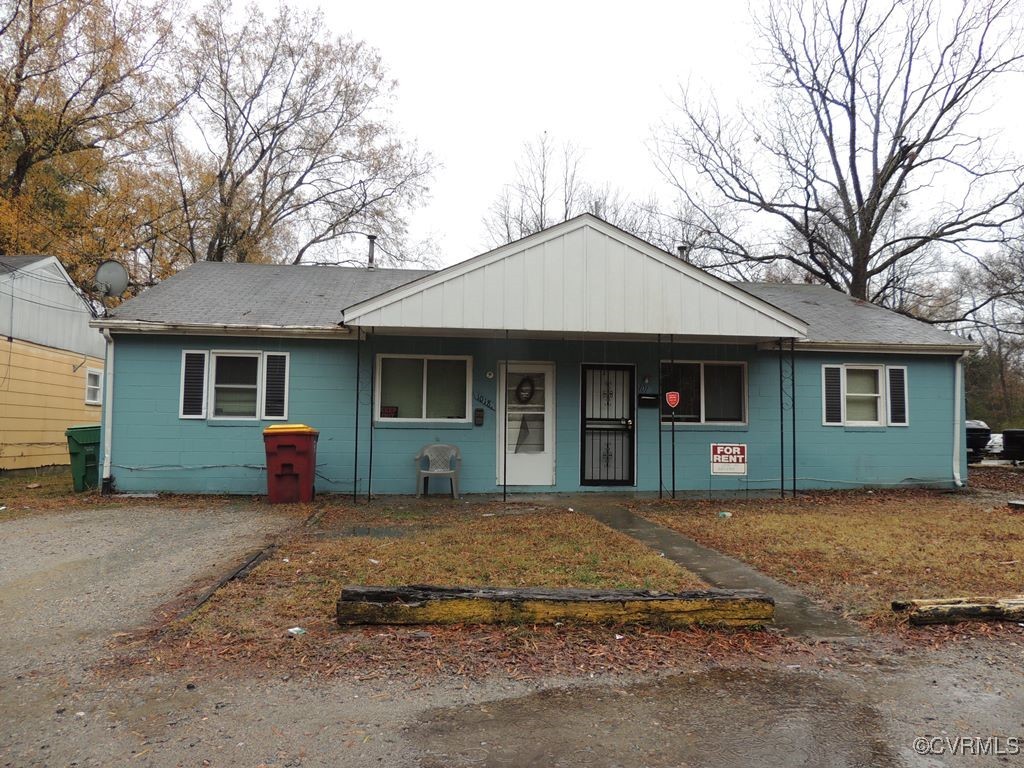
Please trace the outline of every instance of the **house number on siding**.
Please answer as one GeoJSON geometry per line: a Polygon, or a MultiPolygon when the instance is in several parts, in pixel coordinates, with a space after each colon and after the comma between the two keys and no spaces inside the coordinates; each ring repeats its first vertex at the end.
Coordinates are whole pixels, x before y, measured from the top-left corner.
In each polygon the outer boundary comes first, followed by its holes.
{"type": "Polygon", "coordinates": [[[484,397],[478,394],[474,396],[474,402],[492,411],[492,412],[496,410],[493,401],[484,397]]]}

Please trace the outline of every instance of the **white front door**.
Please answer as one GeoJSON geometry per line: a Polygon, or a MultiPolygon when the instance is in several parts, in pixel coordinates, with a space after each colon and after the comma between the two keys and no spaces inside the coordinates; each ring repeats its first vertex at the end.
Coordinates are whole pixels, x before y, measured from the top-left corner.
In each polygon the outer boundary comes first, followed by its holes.
{"type": "Polygon", "coordinates": [[[497,467],[498,485],[503,484],[506,468],[509,485],[522,485],[539,486],[555,484],[555,452],[554,429],[555,399],[554,378],[555,372],[554,363],[523,363],[511,362],[500,366],[498,401],[497,413],[499,425],[497,467]]]}

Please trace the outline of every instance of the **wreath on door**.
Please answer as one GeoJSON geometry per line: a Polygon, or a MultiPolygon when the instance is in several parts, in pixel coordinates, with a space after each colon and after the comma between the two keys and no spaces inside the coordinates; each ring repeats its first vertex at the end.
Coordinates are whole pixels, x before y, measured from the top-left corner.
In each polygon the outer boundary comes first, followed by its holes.
{"type": "Polygon", "coordinates": [[[533,399],[535,392],[535,384],[533,378],[529,376],[524,376],[517,385],[515,392],[517,401],[521,404],[527,404],[533,399]]]}

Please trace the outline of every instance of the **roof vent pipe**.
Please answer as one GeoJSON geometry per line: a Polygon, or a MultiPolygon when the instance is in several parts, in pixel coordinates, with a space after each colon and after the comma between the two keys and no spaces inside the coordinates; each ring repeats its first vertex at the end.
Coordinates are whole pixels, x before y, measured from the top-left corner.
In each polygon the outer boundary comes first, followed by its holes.
{"type": "Polygon", "coordinates": [[[682,244],[677,245],[677,250],[679,259],[689,264],[689,253],[690,249],[689,246],[682,244]]]}
{"type": "Polygon", "coordinates": [[[372,271],[375,267],[375,241],[377,237],[375,234],[369,234],[367,237],[369,243],[368,248],[368,257],[367,268],[372,271]]]}

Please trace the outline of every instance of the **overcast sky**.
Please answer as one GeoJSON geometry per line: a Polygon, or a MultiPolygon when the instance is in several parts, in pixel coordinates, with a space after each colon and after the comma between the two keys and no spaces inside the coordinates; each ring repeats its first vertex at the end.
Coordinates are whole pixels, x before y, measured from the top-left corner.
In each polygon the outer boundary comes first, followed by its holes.
{"type": "MultiPolygon", "coordinates": [[[[619,3],[532,1],[499,4],[475,2],[368,2],[320,3],[302,0],[293,4],[305,8],[322,7],[333,31],[348,31],[377,48],[399,84],[394,116],[404,132],[432,154],[438,164],[430,202],[413,219],[412,239],[434,238],[444,264],[454,263],[487,249],[482,217],[504,183],[511,182],[523,142],[547,130],[555,139],[575,141],[584,151],[584,177],[597,184],[610,182],[635,199],[662,187],[647,150],[653,127],[670,113],[670,98],[682,79],[711,83],[724,103],[733,101],[751,79],[750,30],[745,1],[619,3]]],[[[272,9],[277,2],[266,0],[260,4],[272,9]]]]}
{"type": "MultiPolygon", "coordinates": [[[[517,3],[377,1],[320,3],[310,0],[291,0],[298,8],[323,8],[331,30],[350,33],[376,47],[399,84],[394,116],[401,129],[434,156],[437,166],[431,199],[412,219],[412,240],[431,238],[437,243],[442,264],[450,264],[487,250],[482,220],[491,201],[513,177],[524,142],[546,130],[557,140],[574,140],[584,151],[584,179],[596,184],[612,183],[632,199],[644,199],[653,191],[670,196],[650,157],[650,140],[659,122],[672,117],[672,100],[682,82],[709,89],[724,108],[756,101],[757,89],[753,33],[747,0],[716,0],[712,2],[578,2],[521,0],[517,3]]],[[[1009,83],[993,117],[1020,138],[1020,82],[1009,83]]],[[[277,0],[259,0],[270,11],[277,0]]]]}

